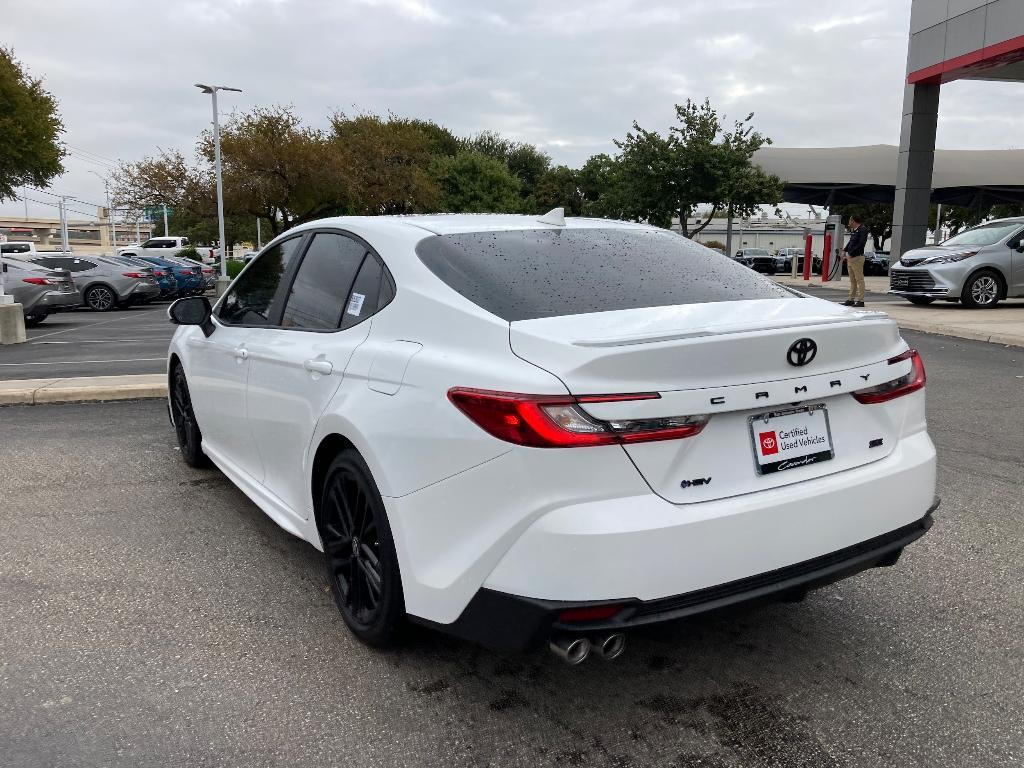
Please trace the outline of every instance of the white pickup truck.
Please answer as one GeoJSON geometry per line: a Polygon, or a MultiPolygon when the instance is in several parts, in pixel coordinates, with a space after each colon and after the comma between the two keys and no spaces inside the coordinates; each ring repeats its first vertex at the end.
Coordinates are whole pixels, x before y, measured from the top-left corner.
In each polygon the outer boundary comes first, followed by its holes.
{"type": "Polygon", "coordinates": [[[24,254],[35,255],[37,251],[35,243],[30,241],[8,241],[4,242],[0,242],[0,254],[7,255],[19,255],[24,254]]]}
{"type": "MultiPolygon", "coordinates": [[[[182,250],[190,245],[188,237],[164,236],[151,238],[140,245],[119,248],[117,254],[125,256],[156,256],[160,257],[175,256],[182,250]]],[[[212,249],[209,253],[205,253],[201,250],[199,252],[203,262],[208,264],[215,261],[212,249]]]]}

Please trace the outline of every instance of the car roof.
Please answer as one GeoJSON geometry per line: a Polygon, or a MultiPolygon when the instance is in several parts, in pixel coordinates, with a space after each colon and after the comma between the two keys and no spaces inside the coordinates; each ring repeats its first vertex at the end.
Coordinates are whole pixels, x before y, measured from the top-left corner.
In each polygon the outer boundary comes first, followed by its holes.
{"type": "Polygon", "coordinates": [[[295,228],[291,232],[322,227],[354,228],[369,231],[409,232],[414,230],[437,235],[478,232],[556,229],[630,229],[654,231],[667,231],[648,225],[614,220],[578,217],[566,217],[564,227],[540,221],[540,215],[486,214],[418,214],[391,216],[348,216],[327,218],[307,223],[295,228]]]}

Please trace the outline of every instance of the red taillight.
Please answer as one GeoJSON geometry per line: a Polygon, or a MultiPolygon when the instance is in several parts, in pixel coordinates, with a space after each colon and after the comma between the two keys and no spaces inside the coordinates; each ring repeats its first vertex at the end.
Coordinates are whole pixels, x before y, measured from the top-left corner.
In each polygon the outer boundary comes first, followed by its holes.
{"type": "Polygon", "coordinates": [[[147,277],[146,273],[132,272],[123,272],[123,276],[131,278],[143,279],[147,277]]]}
{"type": "Polygon", "coordinates": [[[613,395],[571,396],[529,395],[454,387],[448,393],[449,400],[475,423],[494,437],[519,445],[544,448],[598,446],[684,438],[698,434],[710,418],[705,415],[606,421],[594,418],[580,407],[581,403],[611,402],[661,398],[658,393],[613,395]]]}
{"type": "Polygon", "coordinates": [[[892,365],[907,360],[911,361],[911,370],[905,375],[895,380],[872,387],[852,392],[853,397],[862,404],[872,404],[883,403],[919,390],[925,386],[926,380],[925,368],[918,352],[912,348],[905,352],[888,360],[888,364],[892,365]]]}
{"type": "Polygon", "coordinates": [[[29,278],[22,278],[23,282],[24,282],[36,285],[57,285],[58,281],[47,278],[41,277],[31,277],[29,278]]]}
{"type": "Polygon", "coordinates": [[[567,609],[561,612],[558,617],[559,622],[569,623],[588,622],[606,620],[611,618],[619,613],[623,607],[622,605],[598,605],[567,609]]]}
{"type": "Polygon", "coordinates": [[[154,271],[154,276],[157,277],[164,277],[165,273],[162,271],[154,271]]]}

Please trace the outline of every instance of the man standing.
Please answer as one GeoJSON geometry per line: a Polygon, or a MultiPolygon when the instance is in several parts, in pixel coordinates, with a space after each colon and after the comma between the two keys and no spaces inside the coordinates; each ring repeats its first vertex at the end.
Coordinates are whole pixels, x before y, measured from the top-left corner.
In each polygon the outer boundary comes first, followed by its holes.
{"type": "Polygon", "coordinates": [[[844,302],[844,306],[864,307],[865,290],[864,273],[864,252],[866,243],[870,233],[868,226],[863,223],[859,215],[854,214],[849,218],[848,227],[852,232],[850,239],[843,249],[843,259],[847,262],[850,285],[848,301],[844,302]]]}

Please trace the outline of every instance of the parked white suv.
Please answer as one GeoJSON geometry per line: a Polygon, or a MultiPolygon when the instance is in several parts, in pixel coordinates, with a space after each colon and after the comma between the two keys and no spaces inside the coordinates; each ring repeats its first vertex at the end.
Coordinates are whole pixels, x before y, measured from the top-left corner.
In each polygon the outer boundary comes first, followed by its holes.
{"type": "Polygon", "coordinates": [[[547,644],[569,661],[621,652],[627,630],[751,601],[801,598],[807,590],[871,567],[893,565],[906,545],[926,533],[935,507],[936,453],[926,430],[923,365],[889,317],[798,294],[675,233],[639,224],[547,217],[473,215],[334,218],[302,225],[278,237],[250,262],[213,309],[205,297],[181,299],[168,310],[178,328],[169,348],[170,410],[184,459],[194,466],[210,460],[280,526],[324,551],[328,580],[344,620],[357,636],[373,645],[389,642],[405,618],[496,647],[519,650],[547,644]]]}
{"type": "MultiPolygon", "coordinates": [[[[145,255],[163,257],[176,255],[182,250],[190,245],[188,237],[169,236],[151,238],[140,245],[127,246],[117,250],[118,255],[122,255],[130,257],[137,257],[145,255]]],[[[210,261],[214,260],[211,255],[210,261]]]]}

